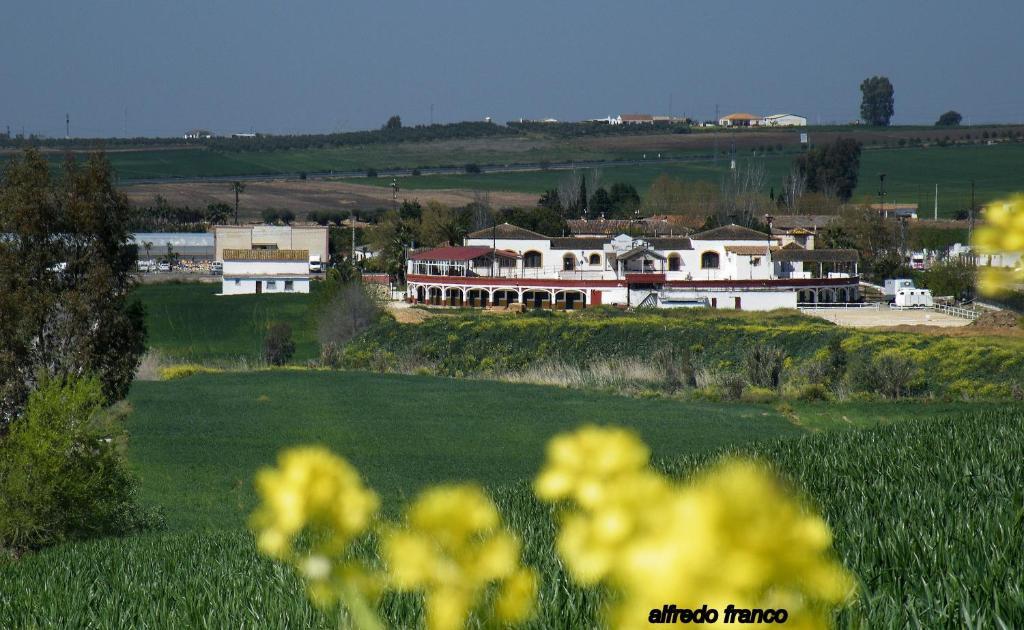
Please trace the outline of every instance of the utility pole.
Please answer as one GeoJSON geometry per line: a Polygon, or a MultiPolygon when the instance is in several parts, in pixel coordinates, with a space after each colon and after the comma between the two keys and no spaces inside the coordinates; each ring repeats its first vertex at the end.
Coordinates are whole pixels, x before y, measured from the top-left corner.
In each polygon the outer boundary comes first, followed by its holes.
{"type": "Polygon", "coordinates": [[[716,129],[714,136],[714,164],[718,165],[717,164],[718,160],[718,136],[717,129],[719,122],[719,106],[716,102],[715,107],[715,118],[714,122],[716,129]]]}
{"type": "Polygon", "coordinates": [[[70,118],[69,114],[66,114],[66,132],[65,139],[70,139],[70,118]]]}
{"type": "Polygon", "coordinates": [[[934,220],[938,222],[938,192],[939,188],[937,183],[935,186],[934,207],[934,220]]]}
{"type": "Polygon", "coordinates": [[[353,210],[350,217],[351,227],[351,265],[355,266],[356,231],[356,213],[354,209],[353,210]]]}
{"type": "Polygon", "coordinates": [[[883,218],[887,217],[885,209],[885,183],[886,173],[880,173],[879,175],[880,183],[879,194],[879,199],[880,211],[882,212],[883,218]]]}
{"type": "Polygon", "coordinates": [[[975,201],[975,182],[972,178],[971,183],[971,202],[969,212],[969,227],[968,241],[972,241],[974,223],[975,201]]]}

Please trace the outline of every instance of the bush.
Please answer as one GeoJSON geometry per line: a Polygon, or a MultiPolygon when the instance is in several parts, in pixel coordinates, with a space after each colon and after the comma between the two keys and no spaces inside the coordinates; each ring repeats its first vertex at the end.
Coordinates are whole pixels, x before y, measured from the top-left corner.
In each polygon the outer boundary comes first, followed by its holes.
{"type": "Polygon", "coordinates": [[[665,378],[665,383],[670,390],[675,390],[685,386],[692,387],[697,386],[696,377],[696,371],[690,351],[673,346],[657,352],[654,357],[654,363],[665,378]]]}
{"type": "Polygon", "coordinates": [[[24,414],[12,424],[10,433],[0,444],[0,548],[17,552],[44,547],[71,540],[124,534],[158,527],[159,515],[141,510],[136,500],[137,484],[120,452],[124,439],[117,414],[104,409],[105,401],[99,379],[72,379],[65,382],[49,381],[30,395],[24,414]]]}
{"type": "Polygon", "coordinates": [[[740,398],[742,402],[754,404],[764,404],[776,401],[776,391],[772,389],[760,387],[752,386],[743,391],[740,398]]]}
{"type": "Polygon", "coordinates": [[[465,172],[468,174],[481,174],[481,168],[477,164],[473,163],[467,163],[464,167],[465,172]]]}
{"type": "Polygon", "coordinates": [[[346,344],[372,325],[380,318],[382,311],[379,295],[371,293],[363,283],[357,281],[345,282],[339,277],[333,275],[324,285],[319,297],[321,314],[318,324],[318,336],[321,346],[321,358],[324,366],[339,367],[342,356],[340,351],[346,344]]]}
{"type": "Polygon", "coordinates": [[[851,365],[850,372],[851,383],[856,389],[867,392],[875,392],[889,398],[899,398],[910,393],[911,385],[919,373],[913,360],[897,350],[883,350],[873,357],[862,356],[851,365]]]}
{"type": "Polygon", "coordinates": [[[819,383],[811,383],[803,386],[798,389],[796,396],[799,400],[807,402],[818,401],[824,401],[829,399],[828,391],[825,386],[819,383]]]}
{"type": "Polygon", "coordinates": [[[271,365],[280,366],[288,362],[294,354],[295,350],[291,326],[282,322],[276,322],[270,325],[264,341],[264,360],[271,365]]]}
{"type": "Polygon", "coordinates": [[[744,355],[743,362],[745,374],[750,384],[756,387],[775,389],[779,388],[786,354],[785,350],[775,345],[760,343],[750,347],[744,355]]]}
{"type": "Polygon", "coordinates": [[[376,169],[372,168],[368,168],[366,172],[366,177],[369,178],[374,178],[378,177],[378,173],[376,169]]]}
{"type": "Polygon", "coordinates": [[[173,380],[187,377],[197,373],[212,373],[221,372],[222,370],[197,364],[179,364],[160,368],[159,373],[161,380],[173,380]]]}

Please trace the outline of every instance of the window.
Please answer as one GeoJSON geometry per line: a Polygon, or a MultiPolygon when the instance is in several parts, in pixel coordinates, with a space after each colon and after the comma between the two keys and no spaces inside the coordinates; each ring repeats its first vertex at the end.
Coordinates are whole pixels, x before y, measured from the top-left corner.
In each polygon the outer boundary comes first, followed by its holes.
{"type": "Polygon", "coordinates": [[[719,254],[716,252],[712,252],[704,252],[701,257],[701,267],[704,269],[719,269],[719,254]]]}
{"type": "Polygon", "coordinates": [[[751,266],[755,267],[760,265],[761,263],[761,258],[759,257],[752,257],[750,262],[751,266]]]}
{"type": "Polygon", "coordinates": [[[575,269],[576,261],[574,254],[566,254],[563,258],[563,269],[566,271],[572,271],[575,269]]]}
{"type": "Polygon", "coordinates": [[[294,281],[289,280],[285,280],[287,281],[284,281],[284,290],[287,291],[293,291],[294,289],[294,281]]]}
{"type": "Polygon", "coordinates": [[[234,285],[236,286],[240,286],[241,284],[241,283],[240,279],[235,279],[234,281],[234,285]]]}
{"type": "Polygon", "coordinates": [[[516,258],[501,256],[503,257],[499,257],[499,267],[504,268],[514,268],[516,265],[516,258]]]}
{"type": "Polygon", "coordinates": [[[601,258],[600,254],[594,253],[589,256],[589,265],[596,266],[601,264],[601,258]]]}
{"type": "Polygon", "coordinates": [[[524,268],[537,268],[541,267],[542,261],[542,257],[540,253],[535,251],[529,251],[524,254],[523,262],[524,268]]]}
{"type": "Polygon", "coordinates": [[[671,254],[668,259],[668,271],[679,271],[681,266],[681,257],[677,254],[671,254]]]}
{"type": "Polygon", "coordinates": [[[267,281],[266,284],[266,288],[269,290],[276,290],[276,281],[267,281]]]}

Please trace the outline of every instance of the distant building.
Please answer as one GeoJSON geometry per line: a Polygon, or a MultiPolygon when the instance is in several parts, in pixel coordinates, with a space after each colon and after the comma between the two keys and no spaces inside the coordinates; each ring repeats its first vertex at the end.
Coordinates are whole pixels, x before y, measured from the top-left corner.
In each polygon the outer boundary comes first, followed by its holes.
{"type": "Polygon", "coordinates": [[[623,121],[622,120],[621,116],[606,116],[608,117],[601,118],[589,119],[584,122],[590,122],[602,124],[615,125],[621,125],[623,121]]]}
{"type": "Polygon", "coordinates": [[[632,114],[621,114],[619,118],[622,124],[653,124],[655,121],[655,116],[648,114],[638,114],[634,113],[632,114]]]}
{"type": "Polygon", "coordinates": [[[223,262],[222,295],[277,293],[309,293],[310,274],[309,269],[310,252],[306,250],[274,249],[226,249],[221,252],[223,262]]]}
{"type": "Polygon", "coordinates": [[[162,258],[171,253],[179,259],[186,260],[212,260],[215,255],[215,238],[213,233],[176,233],[160,232],[158,233],[136,233],[131,235],[130,240],[137,247],[139,259],[162,258]]]}
{"type": "Polygon", "coordinates": [[[259,225],[257,226],[218,226],[214,227],[215,243],[215,260],[227,262],[224,256],[225,250],[305,250],[311,258],[316,256],[319,261],[329,260],[328,235],[328,228],[319,226],[275,226],[259,225]]]}
{"type": "Polygon", "coordinates": [[[790,244],[795,244],[807,249],[813,249],[815,245],[815,240],[828,226],[836,218],[831,215],[777,215],[766,217],[772,234],[780,246],[786,246],[790,244]]]}
{"type": "Polygon", "coordinates": [[[207,139],[212,138],[213,134],[209,131],[204,129],[193,129],[185,132],[184,137],[186,140],[207,139]]]}
{"type": "Polygon", "coordinates": [[[871,204],[871,209],[880,212],[884,218],[897,218],[918,219],[918,204],[914,203],[885,203],[883,204],[871,204]]]}
{"type": "Polygon", "coordinates": [[[758,123],[762,126],[773,127],[791,127],[798,126],[800,127],[807,126],[807,118],[792,114],[775,114],[766,116],[758,123]]]}
{"type": "Polygon", "coordinates": [[[728,127],[744,127],[757,126],[761,122],[762,117],[747,113],[733,113],[719,119],[718,125],[728,127]]]}
{"type": "Polygon", "coordinates": [[[256,138],[258,134],[254,133],[234,133],[230,136],[233,138],[256,138]]]}

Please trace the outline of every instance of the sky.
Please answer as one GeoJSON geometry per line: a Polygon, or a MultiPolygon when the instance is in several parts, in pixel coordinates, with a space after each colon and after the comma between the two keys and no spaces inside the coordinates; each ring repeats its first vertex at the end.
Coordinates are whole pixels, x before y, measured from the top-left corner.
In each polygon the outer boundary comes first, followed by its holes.
{"type": "Polygon", "coordinates": [[[526,117],[574,120],[631,112],[682,115],[704,120],[718,112],[797,113],[816,123],[847,122],[859,117],[860,81],[875,74],[889,76],[895,87],[895,124],[931,124],[943,112],[954,108],[970,123],[1024,121],[1024,81],[1019,80],[1024,48],[1022,0],[821,0],[692,2],[687,0],[523,0],[509,1],[325,0],[35,0],[8,3],[3,12],[5,31],[0,40],[0,130],[63,137],[66,114],[71,116],[71,136],[141,136],[176,136],[197,126],[221,134],[236,132],[293,133],[352,131],[379,127],[394,113],[407,125],[493,118],[497,123],[526,117]]]}

